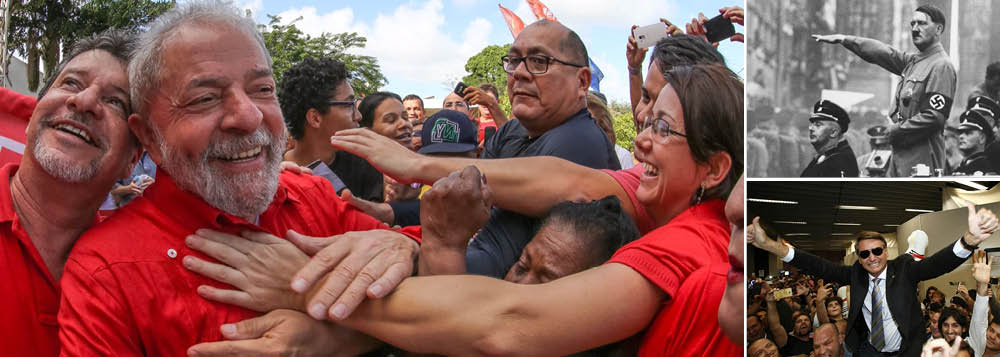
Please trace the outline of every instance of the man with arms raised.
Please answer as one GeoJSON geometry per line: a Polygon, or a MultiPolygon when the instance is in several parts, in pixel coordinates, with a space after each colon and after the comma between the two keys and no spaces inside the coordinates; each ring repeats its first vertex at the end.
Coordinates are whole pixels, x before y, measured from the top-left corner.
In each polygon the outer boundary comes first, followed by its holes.
{"type": "Polygon", "coordinates": [[[915,293],[918,283],[952,271],[968,258],[980,243],[987,239],[998,227],[997,218],[990,210],[982,209],[977,213],[972,203],[968,203],[968,229],[960,239],[926,259],[916,261],[905,256],[889,261],[885,239],[877,232],[865,231],[859,232],[856,242],[858,261],[850,266],[835,264],[804,251],[796,249],[768,237],[760,227],[758,218],[754,218],[753,227],[746,232],[748,242],[798,267],[807,273],[827,281],[851,286],[850,309],[847,326],[846,343],[852,353],[871,354],[897,354],[907,356],[919,356],[924,334],[919,302],[915,293]]]}
{"type": "MultiPolygon", "coordinates": [[[[154,21],[138,43],[135,58],[129,68],[132,99],[137,108],[127,123],[159,167],[156,182],[138,199],[81,237],[67,261],[59,317],[61,346],[65,355],[182,355],[194,343],[222,339],[219,326],[258,315],[254,311],[212,303],[200,297],[226,294],[225,287],[244,285],[252,276],[231,276],[222,285],[191,273],[184,266],[206,262],[187,246],[198,246],[184,238],[202,227],[230,233],[262,231],[281,236],[293,229],[308,235],[327,236],[358,230],[331,240],[325,260],[339,266],[325,284],[342,293],[323,296],[334,303],[333,314],[348,314],[366,295],[380,297],[411,272],[418,244],[399,232],[378,229],[386,226],[337,200],[330,184],[319,177],[279,174],[279,164],[285,145],[285,131],[274,89],[270,58],[255,24],[236,9],[218,2],[194,2],[180,4],[154,21]]],[[[304,309],[304,295],[292,294],[289,301],[264,300],[252,302],[255,309],[262,312],[280,308],[304,309]]],[[[295,262],[254,257],[270,264],[305,264],[309,257],[301,253],[295,262]]],[[[247,234],[247,239],[279,240],[271,235],[247,234]]],[[[360,353],[361,346],[342,346],[343,353],[360,353]]],[[[315,241],[289,232],[295,241],[315,241]]],[[[277,282],[290,291],[291,282],[277,282]]],[[[337,342],[324,336],[316,342],[337,342]]]]}
{"type": "Polygon", "coordinates": [[[126,69],[133,47],[133,36],[124,32],[111,30],[76,42],[43,86],[28,125],[26,147],[20,164],[7,164],[0,171],[0,221],[0,292],[0,328],[8,333],[0,342],[0,354],[23,356],[54,356],[59,354],[58,326],[55,320],[60,298],[59,282],[67,256],[77,238],[95,222],[97,210],[116,180],[129,174],[129,163],[138,160],[138,143],[128,129],[126,120],[131,112],[126,69]]]}

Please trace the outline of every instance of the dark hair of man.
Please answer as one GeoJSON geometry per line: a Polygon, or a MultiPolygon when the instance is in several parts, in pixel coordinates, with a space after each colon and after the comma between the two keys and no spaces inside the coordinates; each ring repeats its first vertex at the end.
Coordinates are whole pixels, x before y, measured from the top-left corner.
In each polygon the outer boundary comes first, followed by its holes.
{"type": "Polygon", "coordinates": [[[685,135],[693,160],[698,163],[707,163],[712,155],[718,152],[727,152],[731,159],[731,165],[728,174],[724,180],[714,187],[705,188],[700,200],[725,199],[743,172],[743,133],[744,97],[743,82],[729,68],[716,64],[699,64],[691,66],[678,66],[665,74],[666,81],[674,89],[682,108],[685,135]]]}
{"type": "Polygon", "coordinates": [[[941,10],[934,6],[924,4],[915,9],[916,12],[922,12],[928,15],[933,23],[941,25],[943,28],[946,24],[945,17],[941,10]]]}
{"type": "Polygon", "coordinates": [[[349,76],[345,64],[338,60],[327,57],[314,58],[306,57],[285,71],[281,82],[278,86],[278,97],[282,113],[290,134],[294,139],[302,139],[305,133],[306,114],[309,109],[315,109],[321,114],[327,114],[330,110],[330,105],[326,103],[331,100],[334,92],[349,76]]]}
{"type": "Polygon", "coordinates": [[[484,83],[478,86],[482,90],[492,93],[495,98],[499,99],[500,97],[499,93],[498,92],[497,87],[489,83],[484,83]]]}
{"type": "Polygon", "coordinates": [[[397,94],[390,92],[377,92],[368,95],[363,99],[358,108],[362,116],[359,125],[362,127],[370,128],[373,126],[376,108],[385,100],[392,98],[402,102],[402,98],[397,94]]]}
{"type": "MultiPolygon", "coordinates": [[[[37,98],[41,99],[46,93],[65,66],[69,62],[79,55],[92,50],[102,50],[109,53],[116,58],[127,64],[130,60],[136,47],[136,37],[134,32],[114,28],[110,28],[99,33],[86,37],[75,42],[63,59],[47,77],[38,94],[37,98]]],[[[130,104],[127,109],[127,113],[132,113],[130,104]]]]}
{"type": "Polygon", "coordinates": [[[424,104],[422,100],[418,95],[414,94],[410,94],[404,97],[403,98],[403,102],[412,100],[416,100],[420,102],[420,107],[424,109],[424,104]]]}
{"type": "Polygon", "coordinates": [[[588,54],[587,50],[582,40],[576,32],[557,22],[542,19],[531,25],[534,26],[541,26],[546,27],[556,25],[565,28],[567,32],[566,36],[559,41],[559,50],[569,57],[558,59],[584,67],[589,67],[588,54]]]}
{"type": "Polygon", "coordinates": [[[886,241],[880,233],[872,231],[860,231],[858,235],[855,240],[855,247],[863,240],[870,239],[876,239],[882,242],[883,248],[887,247],[886,241]]]}
{"type": "Polygon", "coordinates": [[[934,302],[933,302],[928,305],[927,310],[928,315],[931,313],[939,313],[942,311],[943,307],[940,303],[934,302]]]}
{"type": "Polygon", "coordinates": [[[833,296],[827,296],[824,302],[824,305],[828,305],[832,302],[836,303],[842,308],[843,308],[843,304],[839,297],[833,296]]]}
{"type": "Polygon", "coordinates": [[[650,65],[655,61],[662,72],[666,72],[677,66],[701,64],[716,64],[725,65],[725,60],[721,53],[703,38],[684,34],[685,35],[675,35],[667,37],[658,41],[652,52],[652,58],[650,65]]]}
{"type": "Polygon", "coordinates": [[[589,266],[596,266],[604,263],[621,247],[635,240],[640,236],[637,228],[632,218],[623,210],[617,197],[611,195],[601,199],[585,203],[580,203],[565,201],[554,206],[542,225],[553,224],[561,224],[573,229],[579,239],[586,239],[584,245],[591,254],[589,266]]]}
{"type": "Polygon", "coordinates": [[[963,327],[967,330],[968,328],[968,324],[965,317],[963,313],[957,309],[952,307],[946,307],[942,309],[941,314],[938,320],[938,329],[943,332],[943,326],[948,317],[952,317],[959,325],[963,327]]]}

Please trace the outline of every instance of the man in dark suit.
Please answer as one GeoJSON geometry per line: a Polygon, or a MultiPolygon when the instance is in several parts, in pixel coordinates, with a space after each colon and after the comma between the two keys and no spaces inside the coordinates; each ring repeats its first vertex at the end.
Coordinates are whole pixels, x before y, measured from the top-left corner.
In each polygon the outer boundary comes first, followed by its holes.
{"type": "Polygon", "coordinates": [[[999,227],[996,216],[990,210],[982,209],[977,213],[972,203],[966,203],[969,211],[967,232],[957,241],[926,259],[917,261],[905,255],[889,261],[884,238],[877,232],[862,231],[856,239],[857,262],[850,266],[833,263],[769,238],[759,226],[759,218],[755,218],[752,229],[747,229],[748,242],[779,257],[820,279],[851,286],[850,309],[845,340],[849,350],[862,356],[919,356],[924,338],[920,307],[915,291],[919,282],[937,277],[953,270],[966,260],[981,242],[988,238],[999,227]]]}
{"type": "Polygon", "coordinates": [[[827,100],[820,100],[814,106],[813,112],[809,119],[809,138],[811,143],[817,151],[817,156],[812,160],[801,174],[802,177],[859,177],[859,171],[855,155],[845,136],[850,122],[849,114],[834,102],[827,100]]]}

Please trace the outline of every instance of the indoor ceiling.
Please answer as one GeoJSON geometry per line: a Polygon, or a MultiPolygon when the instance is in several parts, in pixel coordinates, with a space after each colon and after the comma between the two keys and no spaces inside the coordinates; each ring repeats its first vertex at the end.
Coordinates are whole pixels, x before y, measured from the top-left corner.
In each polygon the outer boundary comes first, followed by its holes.
{"type": "MultiPolygon", "coordinates": [[[[823,181],[794,182],[785,181],[747,181],[748,219],[758,216],[769,222],[791,243],[806,250],[841,250],[849,247],[856,233],[862,230],[869,230],[881,232],[895,232],[897,226],[924,212],[907,210],[939,211],[942,206],[942,187],[970,188],[959,183],[940,181],[823,181]],[[875,209],[851,209],[843,206],[867,206],[875,209]],[[794,202],[790,203],[760,202],[761,199],[794,202]]],[[[998,182],[975,182],[991,189],[998,182]]]]}

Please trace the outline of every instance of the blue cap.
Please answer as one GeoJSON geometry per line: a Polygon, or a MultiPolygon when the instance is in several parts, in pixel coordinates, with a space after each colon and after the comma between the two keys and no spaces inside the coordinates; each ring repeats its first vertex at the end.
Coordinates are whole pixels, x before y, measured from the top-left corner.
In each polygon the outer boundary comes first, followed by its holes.
{"type": "Polygon", "coordinates": [[[474,124],[465,114],[452,110],[443,110],[436,113],[426,120],[421,131],[422,148],[417,152],[421,154],[446,153],[465,153],[476,149],[478,144],[477,137],[478,133],[474,124]]]}

